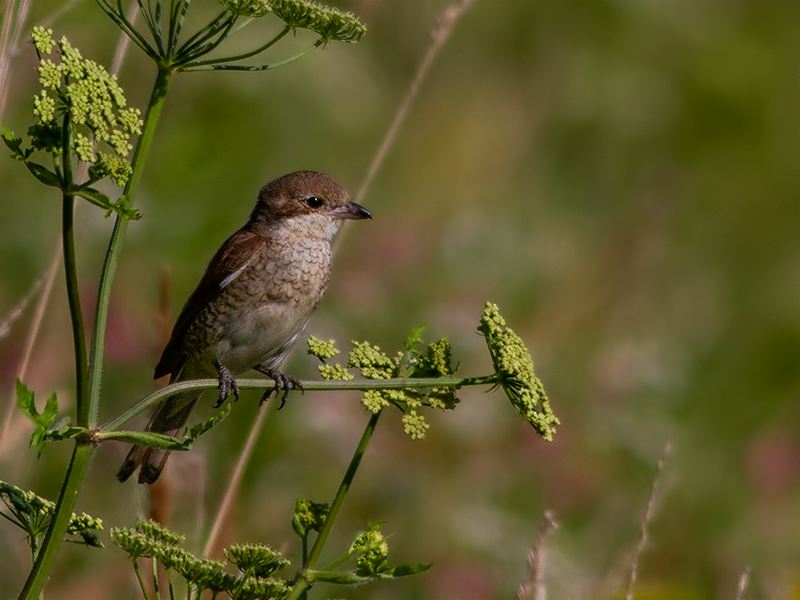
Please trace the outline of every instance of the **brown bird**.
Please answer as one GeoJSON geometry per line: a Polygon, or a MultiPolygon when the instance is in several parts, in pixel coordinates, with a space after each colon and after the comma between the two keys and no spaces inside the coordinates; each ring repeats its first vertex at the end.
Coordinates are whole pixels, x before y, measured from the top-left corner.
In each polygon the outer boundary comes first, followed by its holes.
{"type": "MultiPolygon", "coordinates": [[[[273,180],[261,189],[257,203],[247,223],[226,240],[211,260],[197,288],[188,299],[177,320],[168,343],[155,369],[155,379],[170,374],[170,382],[215,376],[219,379],[219,405],[231,392],[238,398],[238,389],[233,376],[253,368],[275,380],[275,390],[285,393],[298,384],[297,380],[277,370],[306,326],[325,290],[331,269],[331,241],[344,219],[371,219],[371,213],[364,207],[350,200],[347,192],[327,175],[312,171],[298,171],[273,180]]],[[[145,429],[174,436],[183,427],[200,394],[192,390],[167,399],[157,406],[145,429]]],[[[170,453],[166,450],[133,446],[117,473],[118,480],[125,482],[139,466],[139,483],[153,483],[159,476],[170,453]]]]}

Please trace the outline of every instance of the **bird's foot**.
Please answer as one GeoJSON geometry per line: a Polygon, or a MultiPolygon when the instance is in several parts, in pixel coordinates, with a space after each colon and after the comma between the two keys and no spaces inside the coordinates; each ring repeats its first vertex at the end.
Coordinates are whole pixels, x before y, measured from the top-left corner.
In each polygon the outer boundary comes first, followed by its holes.
{"type": "Polygon", "coordinates": [[[216,363],[218,375],[219,391],[218,399],[214,406],[216,408],[220,407],[232,392],[236,401],[239,397],[239,388],[231,372],[225,366],[220,363],[216,363]]]}
{"type": "Polygon", "coordinates": [[[268,400],[274,392],[280,400],[280,404],[278,410],[282,409],[286,403],[289,392],[293,390],[298,389],[303,392],[302,386],[299,380],[293,376],[269,369],[257,369],[275,381],[275,386],[266,390],[262,396],[259,406],[268,400]]]}

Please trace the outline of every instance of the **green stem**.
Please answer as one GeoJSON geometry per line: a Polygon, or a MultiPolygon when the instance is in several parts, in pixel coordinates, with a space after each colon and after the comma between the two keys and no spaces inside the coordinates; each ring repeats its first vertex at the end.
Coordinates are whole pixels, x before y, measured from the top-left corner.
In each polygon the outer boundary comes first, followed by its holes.
{"type": "Polygon", "coordinates": [[[323,44],[325,40],[318,40],[315,44],[303,51],[280,61],[268,64],[256,65],[243,65],[223,63],[199,63],[191,62],[184,66],[180,67],[180,71],[195,71],[218,70],[243,71],[263,71],[272,70],[292,63],[300,59],[323,44]]]}
{"type": "MultiPolygon", "coordinates": [[[[62,246],[68,302],[72,328],[76,381],[76,423],[80,426],[88,426],[87,414],[88,406],[87,397],[87,353],[84,323],[79,291],[74,230],[74,197],[71,193],[64,191],[62,195],[62,246]]],[[[72,128],[68,112],[64,117],[62,128],[62,151],[63,185],[65,190],[69,190],[73,186],[71,163],[71,142],[72,128]]]]}
{"type": "Polygon", "coordinates": [[[147,592],[142,576],[141,570],[139,566],[138,559],[133,559],[133,563],[135,574],[141,590],[143,600],[148,600],[148,596],[147,592]]]}
{"type": "MultiPolygon", "coordinates": [[[[112,285],[122,244],[128,223],[127,219],[118,215],[108,244],[97,296],[93,340],[89,361],[89,427],[93,427],[97,421],[105,342],[106,326],[112,285]]],[[[143,129],[132,162],[132,172],[122,195],[130,205],[135,196],[142,174],[145,161],[150,149],[156,128],[173,74],[171,70],[160,68],[154,84],[144,121],[143,129]]]]}
{"type": "MultiPolygon", "coordinates": [[[[346,381],[300,381],[303,391],[365,390],[378,389],[404,389],[442,387],[458,387],[477,385],[493,385],[497,383],[497,375],[492,375],[464,378],[452,377],[373,379],[365,379],[346,381]]],[[[150,407],[165,398],[183,391],[213,389],[218,388],[219,382],[215,379],[199,379],[173,383],[157,390],[135,404],[118,417],[99,428],[101,432],[115,431],[121,426],[145,411],[150,407]]],[[[265,390],[275,386],[275,382],[265,379],[251,379],[237,379],[237,384],[240,390],[265,390]]]]}
{"type": "MultiPolygon", "coordinates": [[[[375,430],[381,411],[371,415],[369,420],[329,509],[326,519],[303,565],[303,572],[314,567],[319,557],[331,531],[335,520],[348,492],[370,440],[375,430]]],[[[301,574],[298,580],[293,587],[292,591],[286,600],[295,600],[306,595],[307,589],[312,583],[301,574]]]]}
{"type": "Polygon", "coordinates": [[[290,28],[287,26],[279,33],[265,44],[251,51],[243,53],[238,55],[192,62],[189,66],[196,67],[211,64],[216,64],[229,62],[233,62],[254,56],[263,52],[268,49],[289,33],[290,28]]]}
{"type": "Polygon", "coordinates": [[[88,465],[93,452],[93,447],[83,444],[76,444],[71,458],[57,502],[53,517],[36,560],[23,589],[18,597],[22,600],[32,600],[40,598],[44,586],[55,561],[56,555],[66,532],[83,480],[88,469],[88,465]]]}
{"type": "MultiPolygon", "coordinates": [[[[40,551],[19,598],[23,600],[33,600],[41,594],[63,540],[94,450],[93,446],[77,441],[65,475],[51,522],[40,551]]],[[[94,333],[89,363],[88,380],[78,374],[77,413],[79,425],[90,428],[96,426],[106,326],[111,286],[121,244],[127,225],[127,220],[118,215],[109,244],[98,291],[94,333]],[[81,385],[85,386],[81,393],[81,385]]],[[[145,118],[143,128],[132,163],[132,174],[123,193],[130,203],[141,177],[145,158],[149,150],[173,72],[165,69],[160,69],[156,79],[145,118]]],[[[71,235],[71,224],[69,234],[65,236],[65,248],[74,248],[74,242],[66,241],[71,235]]],[[[64,160],[65,180],[68,176],[70,160],[64,160]]],[[[70,254],[65,253],[65,267],[70,270],[66,257],[70,254]]],[[[65,205],[65,214],[72,215],[65,205]]],[[[71,286],[68,273],[68,291],[71,286]]]]}

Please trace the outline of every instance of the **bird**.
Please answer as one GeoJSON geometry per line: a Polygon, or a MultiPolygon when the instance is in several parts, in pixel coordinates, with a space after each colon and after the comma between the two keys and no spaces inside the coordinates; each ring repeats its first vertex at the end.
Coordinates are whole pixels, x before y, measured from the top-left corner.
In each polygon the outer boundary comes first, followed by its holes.
{"type": "MultiPolygon", "coordinates": [[[[169,375],[171,382],[216,376],[219,382],[218,406],[232,393],[238,399],[238,389],[234,376],[253,369],[275,380],[275,385],[264,394],[263,401],[273,391],[287,393],[300,385],[296,379],[278,369],[306,327],[327,286],[332,264],[332,240],[345,219],[372,219],[371,211],[351,200],[345,189],[326,174],[316,171],[297,171],[277,178],[263,186],[247,222],[224,242],[210,261],[203,276],[181,311],[154,372],[154,379],[169,375]]],[[[145,430],[174,436],[184,426],[200,395],[200,391],[187,391],[163,400],[154,410],[145,430]]],[[[169,455],[169,450],[133,445],[115,476],[123,483],[139,468],[138,483],[152,484],[158,479],[169,455]]]]}

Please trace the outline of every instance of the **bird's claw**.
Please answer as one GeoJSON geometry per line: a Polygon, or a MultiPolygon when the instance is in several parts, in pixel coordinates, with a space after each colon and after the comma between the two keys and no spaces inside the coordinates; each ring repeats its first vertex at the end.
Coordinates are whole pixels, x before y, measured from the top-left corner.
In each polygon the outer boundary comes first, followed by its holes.
{"type": "Polygon", "coordinates": [[[262,396],[259,406],[268,400],[274,392],[280,400],[280,404],[278,410],[282,409],[285,405],[289,392],[298,388],[303,393],[303,387],[298,379],[290,375],[275,371],[276,372],[265,373],[275,381],[274,387],[266,390],[262,396]]]}
{"type": "Polygon", "coordinates": [[[231,372],[222,364],[217,364],[219,391],[218,399],[214,406],[216,408],[220,407],[232,392],[235,400],[239,400],[239,390],[238,385],[231,372]]]}

